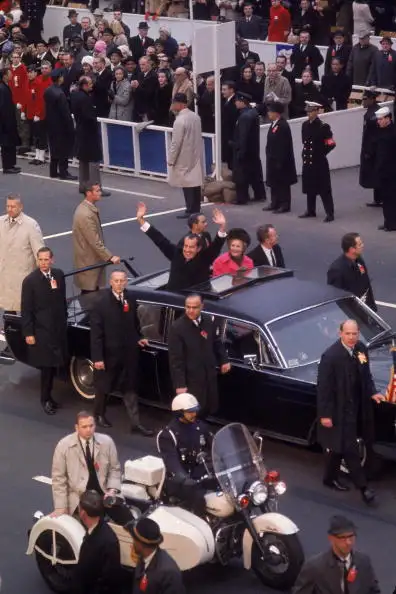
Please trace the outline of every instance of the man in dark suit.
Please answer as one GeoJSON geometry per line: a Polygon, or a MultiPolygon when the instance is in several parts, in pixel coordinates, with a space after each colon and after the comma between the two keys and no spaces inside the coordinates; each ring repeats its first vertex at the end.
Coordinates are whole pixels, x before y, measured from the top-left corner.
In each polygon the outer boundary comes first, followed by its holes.
{"type": "Polygon", "coordinates": [[[301,78],[303,72],[306,67],[309,66],[314,80],[319,80],[318,68],[323,62],[323,58],[318,48],[310,42],[310,34],[304,31],[299,34],[299,43],[294,45],[290,59],[293,67],[293,74],[295,78],[301,78]]]}
{"type": "Polygon", "coordinates": [[[282,116],[285,107],[278,101],[267,106],[267,114],[271,124],[267,134],[266,155],[266,185],[271,188],[271,204],[262,210],[270,210],[276,213],[284,213],[290,211],[291,203],[291,185],[297,183],[297,176],[294,156],[293,143],[290,127],[288,123],[282,116]]]}
{"type": "Polygon", "coordinates": [[[377,110],[376,114],[378,129],[378,134],[376,139],[375,154],[374,180],[377,190],[379,199],[382,204],[384,223],[377,228],[386,232],[396,231],[396,206],[394,198],[396,191],[396,179],[394,173],[394,156],[396,153],[396,126],[392,118],[392,114],[388,106],[384,106],[377,110]]]}
{"type": "Polygon", "coordinates": [[[252,2],[244,2],[243,9],[244,16],[239,19],[236,23],[236,34],[244,39],[254,39],[265,40],[266,35],[265,24],[261,17],[253,14],[253,6],[252,2]]]}
{"type": "Polygon", "coordinates": [[[217,373],[216,366],[220,367],[220,373],[224,374],[230,372],[230,364],[223,343],[218,335],[215,323],[209,318],[202,315],[203,302],[200,295],[189,295],[185,301],[185,314],[179,318],[172,324],[169,334],[169,359],[172,381],[176,394],[191,393],[196,397],[199,403],[202,417],[217,412],[218,406],[217,373]]]}
{"type": "Polygon", "coordinates": [[[321,94],[326,100],[330,107],[335,102],[335,110],[347,110],[349,97],[352,89],[352,84],[350,79],[345,73],[344,68],[339,58],[333,58],[331,64],[331,72],[323,76],[321,82],[321,94]]]}
{"type": "Polygon", "coordinates": [[[147,22],[144,21],[139,23],[138,28],[138,35],[134,36],[129,39],[129,47],[132,53],[133,58],[137,61],[146,54],[147,47],[154,46],[154,39],[148,37],[149,26],[147,22]]]}
{"type": "Polygon", "coordinates": [[[221,139],[222,147],[221,152],[222,162],[227,163],[230,170],[232,170],[233,162],[233,140],[237,121],[239,116],[239,112],[235,104],[235,99],[236,83],[232,81],[225,81],[222,85],[221,89],[222,93],[223,101],[221,109],[221,139]]]}
{"type": "Polygon", "coordinates": [[[341,246],[343,254],[336,259],[331,265],[327,273],[327,282],[328,284],[352,293],[358,297],[373,310],[377,312],[377,307],[375,301],[371,284],[366,265],[362,256],[364,244],[359,234],[355,232],[350,232],[343,236],[341,242],[341,246]]]}
{"type": "Polygon", "coordinates": [[[235,104],[240,113],[235,129],[233,145],[233,180],[236,186],[236,204],[247,204],[249,201],[249,185],[253,189],[255,201],[266,200],[266,193],[263,178],[262,164],[260,158],[260,127],[259,116],[257,110],[250,107],[249,103],[252,101],[252,97],[246,93],[238,92],[236,95],[235,104]]]}
{"type": "Polygon", "coordinates": [[[94,365],[95,401],[95,417],[97,425],[106,428],[112,425],[105,417],[107,397],[115,390],[119,391],[123,396],[123,400],[131,423],[131,431],[140,433],[146,436],[150,436],[154,433],[142,426],[139,419],[138,400],[136,389],[136,378],[138,370],[139,348],[147,346],[147,340],[142,338],[136,308],[136,302],[133,294],[127,290],[127,274],[123,271],[113,271],[110,277],[110,288],[100,292],[94,302],[90,315],[91,358],[94,365]]]}
{"type": "Polygon", "coordinates": [[[111,70],[107,68],[105,60],[102,56],[94,57],[93,66],[96,73],[96,77],[92,93],[93,102],[96,110],[97,117],[108,118],[110,107],[109,95],[108,94],[113,77],[111,70]]]}
{"type": "Polygon", "coordinates": [[[63,271],[53,267],[53,253],[49,248],[43,247],[38,250],[37,257],[38,268],[27,276],[22,283],[21,316],[22,333],[28,346],[28,360],[31,365],[40,369],[41,373],[41,404],[45,413],[51,415],[55,414],[58,405],[53,399],[51,394],[56,370],[67,366],[67,310],[65,281],[63,271]]]}
{"type": "Polygon", "coordinates": [[[272,225],[268,224],[260,226],[257,230],[257,235],[258,245],[247,255],[253,260],[254,266],[271,266],[285,268],[285,264],[282,250],[278,243],[278,235],[276,230],[272,225]]]}
{"type": "Polygon", "coordinates": [[[81,65],[75,63],[75,59],[73,54],[66,52],[63,57],[64,67],[62,89],[68,99],[70,96],[70,89],[72,85],[76,84],[80,77],[82,73],[81,65]]]}
{"type": "Polygon", "coordinates": [[[354,550],[356,535],[356,527],[348,518],[341,516],[333,516],[330,521],[328,536],[331,546],[330,550],[315,556],[305,562],[291,594],[335,594],[343,592],[347,594],[353,587],[353,592],[357,594],[380,594],[380,588],[369,557],[365,554],[354,550]]]}
{"type": "Polygon", "coordinates": [[[0,137],[1,157],[3,173],[7,173],[16,174],[20,172],[22,168],[16,166],[17,161],[16,148],[20,141],[18,134],[17,123],[15,111],[15,107],[13,103],[11,91],[8,85],[11,74],[9,69],[0,70],[0,137]]]}
{"type": "Polygon", "coordinates": [[[333,40],[327,51],[325,61],[324,71],[327,76],[331,71],[331,63],[333,58],[338,58],[340,61],[345,71],[347,65],[352,48],[351,46],[345,43],[345,36],[342,30],[335,31],[333,36],[333,40]]]}
{"type": "Polygon", "coordinates": [[[170,262],[170,271],[167,289],[171,291],[178,291],[207,282],[210,277],[210,268],[212,263],[219,254],[227,236],[226,229],[226,220],[222,212],[218,209],[214,209],[213,214],[213,222],[219,226],[219,231],[209,247],[203,248],[201,242],[200,237],[194,234],[190,234],[184,237],[184,243],[182,247],[177,246],[171,242],[158,230],[144,220],[147,210],[145,203],[139,203],[137,210],[137,220],[142,230],[155,244],[170,262]]]}
{"type": "Polygon", "coordinates": [[[120,547],[118,539],[115,533],[103,519],[104,514],[103,495],[94,490],[88,490],[80,496],[78,511],[79,516],[87,531],[80,548],[79,558],[75,569],[73,594],[121,594],[121,580],[120,547]]]}
{"type": "Polygon", "coordinates": [[[255,63],[260,61],[260,56],[255,52],[249,51],[249,42],[245,39],[240,39],[236,47],[236,63],[239,68],[245,65],[248,61],[252,61],[255,63]]]}
{"type": "Polygon", "coordinates": [[[134,109],[133,120],[139,122],[143,121],[154,120],[156,115],[159,85],[158,78],[156,72],[152,66],[152,62],[145,56],[140,58],[139,63],[140,72],[139,73],[137,79],[132,81],[131,85],[135,102],[134,109]]]}
{"type": "Polygon", "coordinates": [[[376,113],[380,106],[377,102],[378,92],[370,90],[365,90],[362,99],[362,104],[366,111],[363,120],[363,129],[360,159],[359,182],[360,186],[364,188],[373,188],[373,201],[365,204],[366,206],[375,207],[381,207],[381,197],[375,185],[376,142],[378,134],[378,129],[376,113]]]}
{"type": "Polygon", "coordinates": [[[158,525],[155,521],[150,518],[146,517],[140,519],[137,523],[133,522],[128,523],[124,527],[130,534],[133,540],[132,551],[132,555],[137,556],[138,561],[133,578],[133,583],[132,594],[139,594],[143,592],[146,594],[185,594],[185,590],[180,569],[170,555],[164,550],[160,548],[163,538],[158,525]]]}
{"type": "Polygon", "coordinates": [[[373,410],[372,403],[380,403],[385,397],[377,393],[370,370],[368,349],[359,339],[359,327],[355,320],[346,320],[340,326],[339,339],[322,354],[318,370],[317,397],[318,439],[326,454],[326,461],[323,482],[326,486],[341,491],[350,490],[339,481],[340,464],[343,458],[348,467],[351,479],[356,488],[360,490],[363,499],[368,505],[375,500],[375,493],[368,488],[365,472],[361,464],[358,442],[358,437],[362,437],[371,454],[374,437],[373,410]]]}
{"type": "MultiPolygon", "coordinates": [[[[196,235],[200,238],[203,250],[204,249],[210,246],[212,242],[212,239],[210,234],[207,230],[208,223],[206,217],[203,213],[194,213],[189,216],[187,222],[189,229],[188,235],[196,235]]],[[[178,247],[183,248],[184,242],[186,235],[184,235],[179,242],[178,247]]]]}

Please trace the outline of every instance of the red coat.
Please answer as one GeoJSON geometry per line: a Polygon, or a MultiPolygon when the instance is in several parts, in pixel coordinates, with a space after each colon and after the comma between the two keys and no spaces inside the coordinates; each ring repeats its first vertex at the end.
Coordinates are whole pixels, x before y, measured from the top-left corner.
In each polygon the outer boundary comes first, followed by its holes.
{"type": "Polygon", "coordinates": [[[29,82],[28,78],[27,69],[25,65],[22,63],[17,67],[10,66],[11,75],[9,83],[9,87],[11,91],[14,105],[21,104],[22,106],[21,112],[25,112],[29,96],[29,82]]]}
{"type": "Polygon", "coordinates": [[[31,120],[37,115],[41,120],[45,120],[45,110],[44,93],[47,88],[52,85],[52,81],[50,77],[43,78],[43,76],[39,74],[33,81],[29,81],[29,95],[26,114],[28,119],[31,120]]]}
{"type": "Polygon", "coordinates": [[[248,269],[252,269],[254,267],[253,260],[247,256],[243,256],[241,267],[233,260],[231,258],[228,252],[226,252],[214,260],[213,265],[213,271],[212,276],[215,277],[223,274],[232,273],[236,272],[242,268],[248,269]]]}
{"type": "Polygon", "coordinates": [[[291,19],[289,11],[281,5],[277,7],[272,6],[270,9],[270,21],[268,31],[268,41],[277,42],[283,42],[287,41],[288,34],[291,28],[291,19]]]}

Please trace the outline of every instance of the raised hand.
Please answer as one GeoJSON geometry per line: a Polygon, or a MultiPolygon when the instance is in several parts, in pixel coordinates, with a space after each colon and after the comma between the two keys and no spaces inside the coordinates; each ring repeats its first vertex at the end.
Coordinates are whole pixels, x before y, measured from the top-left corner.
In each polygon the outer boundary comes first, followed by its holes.
{"type": "Polygon", "coordinates": [[[219,225],[222,229],[222,230],[225,229],[226,223],[226,219],[223,213],[220,209],[214,207],[213,211],[213,215],[212,219],[215,224],[219,225]]]}
{"type": "Polygon", "coordinates": [[[142,225],[144,222],[144,218],[147,212],[147,208],[144,202],[139,202],[137,206],[137,211],[136,215],[138,222],[142,225]]]}

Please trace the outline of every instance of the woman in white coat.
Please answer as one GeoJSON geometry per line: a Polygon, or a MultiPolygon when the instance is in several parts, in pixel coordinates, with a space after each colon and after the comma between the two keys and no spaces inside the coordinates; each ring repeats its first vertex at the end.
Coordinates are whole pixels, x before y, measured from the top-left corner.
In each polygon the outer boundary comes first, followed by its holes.
{"type": "Polygon", "coordinates": [[[374,18],[372,14],[367,0],[354,0],[352,5],[353,11],[354,35],[358,35],[364,31],[370,32],[374,22],[374,18]]]}
{"type": "Polygon", "coordinates": [[[109,98],[111,101],[111,105],[109,115],[109,119],[125,121],[131,121],[132,119],[133,102],[132,95],[132,89],[129,81],[126,77],[126,70],[122,67],[117,67],[114,72],[115,79],[111,84],[109,91],[109,98]]]}

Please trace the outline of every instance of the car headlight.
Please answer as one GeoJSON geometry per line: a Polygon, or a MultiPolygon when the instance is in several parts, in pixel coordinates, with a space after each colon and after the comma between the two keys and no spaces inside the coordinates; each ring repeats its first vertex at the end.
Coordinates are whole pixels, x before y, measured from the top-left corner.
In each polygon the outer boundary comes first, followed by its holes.
{"type": "Polygon", "coordinates": [[[249,491],[253,504],[257,506],[264,504],[267,499],[268,495],[268,490],[265,484],[259,481],[256,481],[250,486],[249,491]]]}

